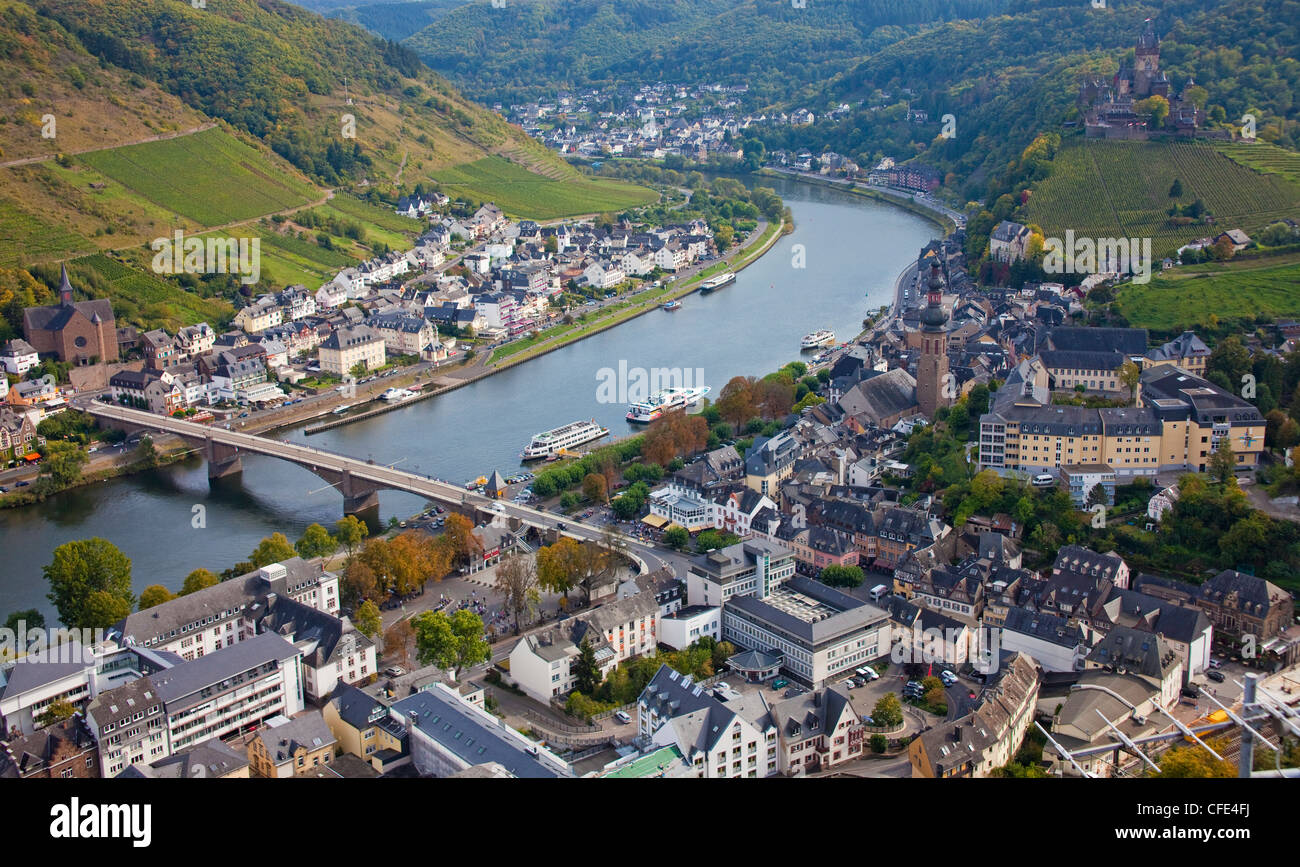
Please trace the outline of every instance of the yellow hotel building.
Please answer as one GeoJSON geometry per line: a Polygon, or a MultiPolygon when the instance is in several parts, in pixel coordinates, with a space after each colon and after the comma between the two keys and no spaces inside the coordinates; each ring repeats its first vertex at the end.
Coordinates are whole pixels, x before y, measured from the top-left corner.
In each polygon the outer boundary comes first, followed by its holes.
{"type": "Polygon", "coordinates": [[[980,419],[980,468],[1007,474],[1053,473],[1062,465],[1085,463],[1107,464],[1119,478],[1155,474],[1165,470],[1205,471],[1210,457],[1224,437],[1229,438],[1239,470],[1256,469],[1264,445],[1265,421],[1256,406],[1172,364],[1163,364],[1143,371],[1137,407],[1092,409],[1043,403],[1045,389],[1028,386],[1014,374],[997,394],[992,410],[980,419]]]}

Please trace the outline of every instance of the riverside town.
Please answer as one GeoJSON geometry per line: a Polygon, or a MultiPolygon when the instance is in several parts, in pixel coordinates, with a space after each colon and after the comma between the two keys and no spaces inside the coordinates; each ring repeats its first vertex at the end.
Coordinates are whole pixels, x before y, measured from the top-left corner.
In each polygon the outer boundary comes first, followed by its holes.
{"type": "MultiPolygon", "coordinates": [[[[442,780],[679,779],[937,786],[940,810],[970,804],[965,779],[1027,816],[1059,809],[1083,841],[1282,839],[1286,784],[1300,776],[1300,93],[1297,0],[805,0],[409,0],[13,0],[0,18],[0,442],[0,779],[61,779],[15,809],[26,840],[41,854],[200,844],[284,804],[261,780],[384,779],[458,829],[522,822],[507,852],[556,833],[539,808],[446,794],[442,780]],[[1217,778],[1215,793],[1151,780],[1217,778]],[[237,778],[235,799],[204,781],[237,778]]],[[[384,814],[388,843],[414,849],[419,818],[384,814]]],[[[1060,843],[1061,823],[1047,820],[1026,841],[1060,843]]]]}

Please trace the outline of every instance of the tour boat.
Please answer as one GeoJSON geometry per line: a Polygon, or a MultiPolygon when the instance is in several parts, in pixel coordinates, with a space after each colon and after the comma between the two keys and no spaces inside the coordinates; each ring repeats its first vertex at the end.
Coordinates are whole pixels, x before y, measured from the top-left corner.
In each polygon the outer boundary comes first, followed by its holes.
{"type": "Polygon", "coordinates": [[[578,446],[609,434],[608,428],[601,426],[592,419],[587,421],[576,421],[551,430],[535,434],[520,456],[525,460],[533,460],[552,457],[560,451],[578,446]]]}
{"type": "Polygon", "coordinates": [[[415,392],[402,388],[389,388],[381,395],[380,399],[387,402],[398,402],[409,398],[415,396],[415,392]]]}
{"type": "Polygon", "coordinates": [[[705,281],[701,286],[702,291],[709,291],[720,288],[734,282],[736,278],[735,272],[728,271],[715,276],[705,281]]]}
{"type": "Polygon", "coordinates": [[[333,414],[340,415],[345,414],[350,408],[351,410],[351,405],[346,405],[346,404],[338,407],[333,410],[333,414]]]}
{"type": "Polygon", "coordinates": [[[671,311],[681,308],[682,304],[680,300],[674,299],[663,304],[662,306],[664,310],[671,311]]]}
{"type": "Polygon", "coordinates": [[[811,349],[815,349],[834,344],[835,340],[835,336],[833,331],[827,329],[823,329],[804,336],[801,343],[802,348],[806,350],[811,349]]]}
{"type": "Polygon", "coordinates": [[[657,392],[644,402],[630,404],[626,419],[635,423],[649,423],[661,417],[665,412],[693,405],[710,392],[710,387],[685,388],[671,387],[657,392]]]}

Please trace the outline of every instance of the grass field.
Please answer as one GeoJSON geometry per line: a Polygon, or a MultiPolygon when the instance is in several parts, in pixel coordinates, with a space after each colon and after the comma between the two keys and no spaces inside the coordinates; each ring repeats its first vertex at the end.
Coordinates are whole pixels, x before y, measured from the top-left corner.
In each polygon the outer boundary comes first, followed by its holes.
{"type": "Polygon", "coordinates": [[[656,201],[659,196],[652,190],[618,181],[585,177],[560,180],[544,177],[499,157],[487,157],[474,162],[436,171],[433,175],[448,196],[463,195],[496,203],[509,216],[526,219],[545,220],[582,214],[622,210],[656,201]]]}
{"type": "Polygon", "coordinates": [[[215,226],[302,206],[321,197],[317,189],[288,172],[278,169],[266,156],[216,128],[188,136],[84,154],[77,159],[150,201],[206,226],[215,226]]]}
{"type": "Polygon", "coordinates": [[[94,245],[85,237],[45,221],[23,209],[16,202],[0,197],[0,266],[9,267],[75,250],[94,249],[94,245]]]}
{"type": "Polygon", "coordinates": [[[1076,236],[1096,238],[1151,237],[1153,255],[1160,259],[1188,241],[1229,228],[1241,228],[1250,235],[1282,217],[1300,218],[1300,180],[1291,164],[1264,150],[1253,152],[1258,166],[1245,166],[1234,149],[1232,158],[1211,144],[1187,141],[1167,142],[1075,141],[1063,146],[1054,161],[1051,175],[1034,190],[1027,206],[1027,220],[1040,225],[1048,237],[1063,237],[1066,230],[1073,229],[1076,236]],[[1175,204],[1189,204],[1199,197],[1216,219],[1213,225],[1170,226],[1166,210],[1175,204]],[[1180,180],[1185,194],[1174,200],[1168,194],[1175,179],[1180,180]],[[1280,173],[1265,172],[1275,165],[1280,173]]]}
{"type": "Polygon", "coordinates": [[[1193,329],[1215,317],[1222,321],[1263,316],[1270,318],[1300,316],[1300,253],[1256,260],[1243,259],[1232,262],[1182,267],[1155,277],[1146,285],[1125,285],[1120,288],[1117,299],[1119,310],[1133,326],[1168,332],[1193,329]]]}

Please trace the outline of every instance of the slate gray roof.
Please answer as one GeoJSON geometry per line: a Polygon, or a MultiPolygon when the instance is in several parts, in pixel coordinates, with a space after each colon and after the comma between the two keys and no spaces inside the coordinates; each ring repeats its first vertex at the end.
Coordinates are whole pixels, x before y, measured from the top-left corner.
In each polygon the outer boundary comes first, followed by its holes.
{"type": "Polygon", "coordinates": [[[870,628],[888,621],[888,614],[883,610],[811,579],[796,575],[784,582],[783,587],[813,599],[838,612],[819,620],[809,621],[788,613],[755,596],[733,596],[724,606],[741,611],[762,622],[778,628],[814,646],[839,637],[854,630],[870,628]]]}
{"type": "Polygon", "coordinates": [[[218,738],[212,738],[193,747],[151,763],[130,765],[117,775],[118,778],[192,779],[197,778],[217,778],[233,773],[250,765],[247,756],[227,745],[218,738]]]}
{"type": "Polygon", "coordinates": [[[558,771],[532,754],[517,740],[504,731],[504,723],[494,724],[480,717],[458,700],[450,698],[436,688],[409,697],[395,704],[392,711],[411,721],[412,726],[435,741],[444,749],[473,766],[495,761],[517,778],[554,778],[571,774],[558,771]]]}
{"type": "Polygon", "coordinates": [[[872,421],[876,421],[911,411],[917,407],[915,378],[904,368],[896,368],[860,382],[843,395],[838,402],[838,406],[850,415],[863,415],[872,421]]]}
{"type": "Polygon", "coordinates": [[[1057,616],[1047,612],[1037,612],[1019,607],[1012,607],[1007,612],[1003,627],[1004,629],[1033,637],[1062,647],[1073,648],[1082,643],[1086,644],[1086,638],[1080,625],[1071,626],[1067,618],[1057,616]]]}
{"type": "Polygon", "coordinates": [[[0,698],[8,698],[55,682],[64,678],[85,672],[91,667],[81,660],[88,654],[75,642],[64,657],[62,648],[58,652],[59,658],[77,660],[72,662],[46,661],[29,661],[29,657],[21,658],[5,669],[0,679],[4,682],[0,690],[0,698]]]}
{"type": "Polygon", "coordinates": [[[272,633],[264,633],[241,641],[215,652],[155,674],[151,676],[159,694],[167,705],[169,713],[174,713],[199,700],[193,695],[200,690],[216,685],[234,676],[266,664],[294,657],[299,652],[281,637],[272,633]],[[191,697],[189,702],[179,703],[185,697],[191,697]]]}
{"type": "Polygon", "coordinates": [[[312,711],[274,726],[264,727],[257,732],[256,737],[263,745],[269,758],[277,766],[293,760],[294,752],[299,749],[305,749],[309,752],[321,749],[337,742],[319,711],[312,711]]]}
{"type": "Polygon", "coordinates": [[[848,693],[839,684],[810,692],[772,704],[771,715],[773,722],[784,737],[799,741],[819,735],[830,735],[846,709],[855,717],[848,693]]]}
{"type": "Polygon", "coordinates": [[[1160,681],[1178,662],[1177,658],[1160,636],[1154,633],[1116,625],[1094,647],[1088,657],[1088,661],[1109,668],[1124,668],[1138,674],[1160,681]]]}

